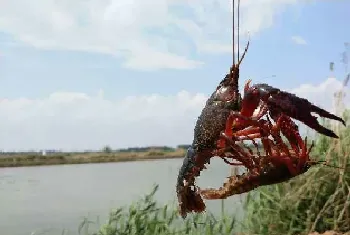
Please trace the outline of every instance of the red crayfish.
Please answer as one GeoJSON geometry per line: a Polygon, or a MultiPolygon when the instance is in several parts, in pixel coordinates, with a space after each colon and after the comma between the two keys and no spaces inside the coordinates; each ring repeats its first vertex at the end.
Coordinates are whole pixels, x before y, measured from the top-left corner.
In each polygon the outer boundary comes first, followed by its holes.
{"type": "Polygon", "coordinates": [[[333,138],[339,138],[335,133],[319,124],[316,117],[310,113],[315,113],[322,117],[340,121],[345,125],[344,120],[313,104],[306,100],[295,95],[270,86],[266,84],[257,84],[250,86],[250,80],[245,83],[243,99],[238,89],[239,67],[249,47],[249,40],[241,58],[231,67],[230,71],[208,99],[196,123],[194,131],[194,137],[191,147],[188,149],[178,175],[176,188],[181,217],[186,217],[187,213],[205,211],[205,206],[202,196],[206,199],[221,199],[236,194],[247,192],[259,186],[279,183],[306,172],[316,162],[309,160],[309,154],[312,146],[307,150],[307,140],[303,141],[299,133],[298,127],[291,118],[298,120],[320,133],[333,138]],[[242,165],[249,171],[245,174],[240,176],[233,176],[219,190],[211,189],[201,190],[195,186],[195,179],[210,161],[213,156],[221,157],[227,163],[233,165],[242,165]],[[251,140],[255,143],[255,139],[261,140],[265,152],[263,156],[259,152],[255,154],[248,148],[248,152],[241,146],[237,144],[238,141],[251,140]],[[291,149],[283,142],[281,135],[286,137],[290,145],[291,149]],[[229,162],[226,158],[233,158],[236,162],[229,162]],[[269,117],[276,123],[274,125],[269,117]]]}

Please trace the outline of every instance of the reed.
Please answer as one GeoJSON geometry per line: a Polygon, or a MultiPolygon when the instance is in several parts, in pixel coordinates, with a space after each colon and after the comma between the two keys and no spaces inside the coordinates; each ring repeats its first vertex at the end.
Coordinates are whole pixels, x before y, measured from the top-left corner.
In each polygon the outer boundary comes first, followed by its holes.
{"type": "Polygon", "coordinates": [[[182,234],[205,235],[232,234],[235,227],[235,220],[233,215],[218,218],[209,213],[192,215],[184,221],[179,215],[177,210],[167,205],[161,205],[153,198],[158,189],[158,186],[154,186],[152,192],[146,195],[140,200],[132,204],[128,207],[122,207],[117,209],[110,213],[108,221],[102,226],[99,231],[92,233],[88,232],[89,222],[84,220],[80,227],[80,234],[88,235],[137,235],[141,234],[148,235],[161,235],[182,234]]]}

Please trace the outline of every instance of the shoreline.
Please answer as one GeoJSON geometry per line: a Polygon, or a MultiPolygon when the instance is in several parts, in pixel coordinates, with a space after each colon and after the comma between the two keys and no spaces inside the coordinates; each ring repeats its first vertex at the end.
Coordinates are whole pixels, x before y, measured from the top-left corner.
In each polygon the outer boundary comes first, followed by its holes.
{"type": "Polygon", "coordinates": [[[173,152],[152,151],[142,152],[102,153],[57,153],[44,156],[40,154],[36,153],[30,154],[16,154],[12,156],[8,155],[2,156],[0,154],[0,168],[28,167],[42,166],[59,165],[87,164],[106,163],[124,162],[139,161],[146,161],[157,160],[170,159],[183,158],[185,154],[185,150],[177,150],[173,152]]]}

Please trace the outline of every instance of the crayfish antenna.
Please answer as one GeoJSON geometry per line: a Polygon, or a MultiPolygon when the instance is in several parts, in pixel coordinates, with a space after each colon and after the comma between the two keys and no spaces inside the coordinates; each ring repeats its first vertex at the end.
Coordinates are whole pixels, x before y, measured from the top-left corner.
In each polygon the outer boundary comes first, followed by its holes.
{"type": "Polygon", "coordinates": [[[342,169],[346,169],[343,167],[337,166],[328,164],[326,161],[319,161],[315,164],[319,164],[333,168],[342,169]]]}
{"type": "Polygon", "coordinates": [[[247,51],[248,51],[248,50],[250,43],[250,39],[249,39],[246,46],[241,58],[240,59],[238,62],[237,67],[239,67],[245,56],[247,51]]]}
{"type": "Polygon", "coordinates": [[[342,167],[328,164],[327,161],[323,160],[317,161],[310,160],[312,161],[309,161],[305,162],[311,165],[323,165],[329,167],[339,169],[343,169],[343,170],[346,168],[342,167]]]}

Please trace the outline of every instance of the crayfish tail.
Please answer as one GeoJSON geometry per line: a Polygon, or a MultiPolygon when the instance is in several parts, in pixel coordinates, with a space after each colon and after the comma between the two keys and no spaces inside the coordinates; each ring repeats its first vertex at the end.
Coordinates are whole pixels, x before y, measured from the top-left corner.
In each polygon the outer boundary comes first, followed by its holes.
{"type": "Polygon", "coordinates": [[[196,152],[193,147],[189,147],[183,161],[183,163],[179,171],[176,188],[177,195],[179,206],[179,214],[183,217],[181,218],[186,218],[187,214],[192,212],[199,213],[205,211],[206,207],[201,196],[198,192],[198,190],[195,186],[195,177],[200,173],[196,171],[196,166],[195,162],[196,152]]]}
{"type": "Polygon", "coordinates": [[[193,213],[191,212],[200,213],[205,212],[206,206],[201,196],[198,192],[199,191],[191,189],[191,187],[190,187],[183,188],[184,191],[178,194],[179,204],[179,213],[184,220],[186,218],[188,213],[193,213]]]}

